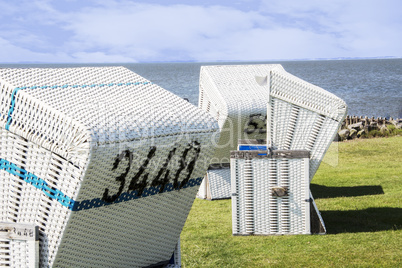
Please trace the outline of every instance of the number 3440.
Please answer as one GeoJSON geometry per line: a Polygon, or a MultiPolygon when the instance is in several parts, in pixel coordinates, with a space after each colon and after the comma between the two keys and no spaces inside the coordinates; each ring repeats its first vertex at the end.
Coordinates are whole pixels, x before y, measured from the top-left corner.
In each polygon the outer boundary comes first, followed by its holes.
{"type": "Polygon", "coordinates": [[[131,178],[127,178],[133,163],[133,154],[129,149],[125,150],[117,156],[112,167],[112,171],[117,169],[122,162],[124,160],[128,162],[124,172],[115,178],[119,185],[118,191],[114,194],[110,194],[108,188],[105,188],[103,195],[102,200],[109,203],[114,202],[122,193],[125,187],[126,183],[128,183],[128,191],[137,191],[137,196],[141,196],[144,190],[147,186],[160,187],[159,193],[162,193],[166,186],[170,181],[173,176],[173,187],[176,189],[181,189],[190,179],[195,166],[196,162],[201,150],[200,142],[194,141],[186,146],[180,156],[179,165],[178,169],[174,171],[168,170],[168,165],[172,160],[178,149],[174,147],[169,153],[158,172],[152,180],[149,180],[149,173],[145,172],[157,150],[157,147],[153,146],[149,149],[146,159],[141,164],[138,170],[131,178]],[[180,183],[178,179],[180,175],[185,169],[188,173],[180,183]],[[186,161],[191,151],[193,151],[193,157],[188,161],[186,161]],[[149,186],[148,181],[152,181],[149,186]]]}

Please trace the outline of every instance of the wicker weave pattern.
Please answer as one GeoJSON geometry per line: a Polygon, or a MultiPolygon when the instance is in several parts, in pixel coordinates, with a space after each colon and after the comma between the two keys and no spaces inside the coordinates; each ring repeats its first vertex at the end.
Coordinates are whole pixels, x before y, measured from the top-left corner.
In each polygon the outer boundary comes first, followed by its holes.
{"type": "Polygon", "coordinates": [[[270,101],[268,107],[268,138],[272,143],[273,149],[294,150],[304,149],[311,151],[310,162],[310,182],[317,170],[326,152],[334,138],[341,123],[346,115],[347,109],[344,101],[332,94],[320,88],[310,84],[284,71],[273,70],[270,74],[270,101]]]}
{"type": "Polygon", "coordinates": [[[0,125],[15,133],[67,158],[80,157],[80,153],[86,154],[92,143],[98,144],[112,143],[137,140],[160,135],[177,135],[183,132],[206,132],[214,125],[210,121],[196,120],[203,114],[196,110],[188,103],[183,103],[181,99],[169,92],[165,91],[161,94],[161,88],[136,74],[122,67],[114,68],[82,68],[60,69],[26,69],[16,70],[0,69],[0,77],[7,82],[1,83],[3,89],[2,96],[7,102],[0,111],[1,118],[0,125]],[[135,100],[141,100],[141,106],[135,105],[135,100]],[[180,113],[173,113],[180,107],[180,113]],[[13,99],[14,105],[10,104],[13,99]]]}
{"type": "Polygon", "coordinates": [[[40,256],[41,266],[84,267],[141,267],[163,263],[169,260],[176,246],[181,230],[214,150],[214,138],[219,138],[218,127],[214,119],[192,105],[132,72],[120,67],[105,68],[35,69],[0,69],[0,166],[1,183],[0,195],[0,221],[38,224],[40,232],[40,256]]]}
{"type": "Polygon", "coordinates": [[[222,168],[220,169],[211,169],[207,171],[207,175],[205,176],[199,191],[197,195],[198,198],[205,199],[214,200],[219,199],[223,199],[227,198],[227,193],[230,192],[231,183],[230,180],[230,168],[222,168]]]}
{"type": "Polygon", "coordinates": [[[310,234],[310,206],[309,199],[308,158],[296,158],[292,159],[276,158],[265,158],[241,159],[231,158],[232,174],[232,229],[234,235],[264,235],[287,234],[310,234]],[[288,196],[280,197],[273,196],[272,189],[279,186],[286,188],[288,192],[288,196]]]}
{"type": "Polygon", "coordinates": [[[0,267],[20,267],[35,268],[39,267],[39,247],[37,231],[34,225],[24,224],[20,224],[0,222],[0,267]]]}
{"type": "Polygon", "coordinates": [[[53,259],[66,223],[69,217],[71,212],[68,207],[73,207],[65,199],[71,200],[77,195],[80,181],[73,178],[82,178],[84,170],[77,168],[73,164],[57,155],[0,127],[1,140],[0,155],[0,172],[4,187],[2,190],[1,207],[4,208],[1,212],[1,221],[8,222],[28,223],[38,225],[41,232],[40,239],[40,246],[42,266],[46,267],[48,258],[53,259]],[[48,189],[56,189],[65,195],[57,198],[48,189]],[[63,178],[66,182],[58,182],[63,178]]]}
{"type": "Polygon", "coordinates": [[[313,85],[295,76],[290,74],[283,70],[276,69],[271,71],[270,83],[270,95],[274,98],[281,99],[303,108],[333,119],[337,121],[342,121],[346,112],[346,106],[345,102],[333,94],[328,92],[321,88],[313,85]]]}

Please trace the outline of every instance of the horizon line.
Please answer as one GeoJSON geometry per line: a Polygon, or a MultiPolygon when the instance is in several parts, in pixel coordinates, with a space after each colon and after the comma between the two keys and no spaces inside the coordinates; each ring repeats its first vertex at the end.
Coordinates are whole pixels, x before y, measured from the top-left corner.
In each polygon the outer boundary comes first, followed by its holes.
{"type": "Polygon", "coordinates": [[[348,60],[359,60],[382,59],[402,59],[402,56],[378,56],[374,57],[344,57],[322,58],[310,58],[288,59],[277,59],[255,60],[209,60],[205,61],[191,60],[183,60],[161,61],[144,61],[122,62],[51,62],[31,61],[9,62],[0,62],[0,64],[8,65],[17,64],[56,64],[54,65],[61,64],[77,65],[96,64],[131,64],[154,63],[214,63],[246,62],[277,62],[300,61],[325,61],[348,60]]]}

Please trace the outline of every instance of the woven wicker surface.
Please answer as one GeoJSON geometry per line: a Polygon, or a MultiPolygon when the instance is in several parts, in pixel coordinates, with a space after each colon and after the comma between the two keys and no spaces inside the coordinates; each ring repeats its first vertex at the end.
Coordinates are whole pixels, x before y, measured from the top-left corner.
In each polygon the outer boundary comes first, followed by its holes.
{"type": "MultiPolygon", "coordinates": [[[[346,103],[341,99],[333,94],[328,92],[323,89],[306,82],[282,70],[274,70],[268,75],[269,79],[270,101],[268,107],[267,125],[269,126],[267,134],[267,138],[274,149],[293,150],[303,149],[311,152],[310,161],[310,182],[317,170],[325,154],[333,140],[343,120],[346,115],[347,109],[346,103]]],[[[263,87],[268,89],[268,85],[263,87]]]]}
{"type": "Polygon", "coordinates": [[[30,224],[8,223],[0,222],[0,267],[18,267],[35,268],[39,267],[39,251],[38,230],[34,225],[30,224]]]}
{"type": "Polygon", "coordinates": [[[214,125],[213,120],[203,120],[204,114],[178,97],[123,67],[99,68],[21,69],[0,69],[1,89],[0,125],[14,133],[40,144],[44,147],[65,157],[70,158],[81,152],[86,152],[94,144],[112,143],[145,139],[149,137],[175,135],[185,132],[209,132],[214,125]]]}
{"type": "Polygon", "coordinates": [[[142,267],[170,261],[181,231],[214,149],[214,139],[219,137],[218,127],[215,120],[189,103],[132,72],[122,67],[101,68],[33,69],[0,69],[0,173],[1,177],[0,202],[1,209],[0,221],[37,224],[40,231],[40,256],[41,266],[100,267],[142,267]]]}
{"type": "Polygon", "coordinates": [[[265,235],[288,234],[310,234],[310,214],[308,164],[308,158],[279,158],[261,157],[259,158],[231,158],[231,166],[232,178],[231,182],[232,200],[232,230],[234,235],[265,235]],[[285,196],[274,196],[273,191],[275,187],[281,187],[287,191],[285,196]]]}
{"type": "Polygon", "coordinates": [[[204,178],[203,184],[205,183],[206,185],[202,185],[197,195],[198,198],[211,200],[224,199],[228,198],[226,193],[230,192],[230,168],[222,168],[220,169],[211,169],[207,171],[207,175],[204,178]]]}

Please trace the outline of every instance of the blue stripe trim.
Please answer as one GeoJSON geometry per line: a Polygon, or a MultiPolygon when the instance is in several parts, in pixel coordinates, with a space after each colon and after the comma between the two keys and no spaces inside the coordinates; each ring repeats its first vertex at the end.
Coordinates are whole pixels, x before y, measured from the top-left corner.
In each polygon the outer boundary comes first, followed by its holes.
{"type": "Polygon", "coordinates": [[[11,101],[9,110],[7,116],[7,122],[5,128],[7,130],[9,130],[9,127],[12,120],[12,118],[11,116],[14,110],[15,104],[15,97],[18,91],[22,89],[26,89],[26,87],[18,87],[14,89],[11,95],[11,101]]]}
{"type": "Polygon", "coordinates": [[[262,150],[266,151],[267,150],[267,146],[265,145],[240,145],[239,148],[240,151],[249,150],[262,150]]]}
{"type": "Polygon", "coordinates": [[[64,206],[72,210],[73,206],[74,208],[75,201],[57,189],[53,189],[49,186],[47,182],[33,174],[4,159],[0,159],[0,170],[4,170],[11,174],[12,174],[21,178],[26,182],[41,190],[45,194],[51,198],[56,200],[64,206]]]}
{"type": "Polygon", "coordinates": [[[44,89],[51,88],[49,89],[64,88],[70,87],[75,88],[81,87],[82,88],[100,86],[98,87],[109,86],[115,86],[134,85],[140,85],[155,84],[151,82],[139,82],[131,83],[127,82],[129,83],[118,83],[102,84],[80,85],[66,85],[58,86],[60,85],[49,86],[45,85],[41,86],[21,87],[16,87],[13,91],[11,95],[11,101],[9,110],[7,116],[7,122],[5,128],[7,130],[9,130],[10,125],[12,121],[12,114],[14,110],[15,104],[15,97],[19,90],[30,89],[35,89],[39,88],[44,89]]]}
{"type": "MultiPolygon", "coordinates": [[[[91,199],[80,201],[76,201],[69,197],[59,190],[50,188],[46,181],[8,161],[0,158],[0,170],[4,170],[9,173],[19,177],[28,183],[40,190],[49,197],[56,200],[64,206],[73,211],[77,211],[100,207],[128,201],[158,194],[161,186],[145,188],[141,196],[137,196],[137,191],[126,192],[122,193],[116,201],[112,203],[108,203],[98,198],[91,199]]],[[[204,178],[200,177],[195,179],[191,179],[182,187],[185,188],[199,186],[204,178]]],[[[165,187],[163,193],[179,190],[174,188],[172,183],[168,183],[165,187]]]]}

